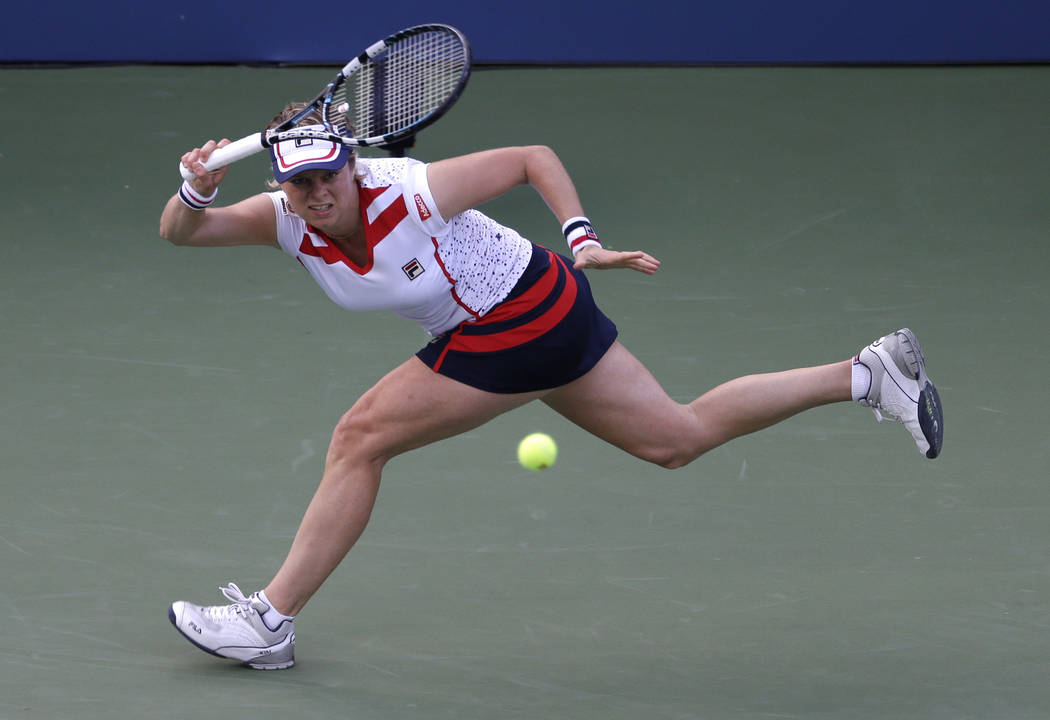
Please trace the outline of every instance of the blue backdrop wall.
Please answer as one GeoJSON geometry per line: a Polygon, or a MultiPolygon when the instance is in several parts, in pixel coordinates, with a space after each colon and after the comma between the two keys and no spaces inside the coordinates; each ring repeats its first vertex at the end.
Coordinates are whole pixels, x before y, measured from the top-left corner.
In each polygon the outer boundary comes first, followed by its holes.
{"type": "Polygon", "coordinates": [[[536,0],[508,3],[479,0],[440,1],[400,0],[357,11],[352,4],[277,2],[273,0],[230,0],[226,2],[126,0],[41,0],[5,4],[0,32],[0,61],[8,62],[339,63],[380,37],[408,25],[436,21],[457,25],[468,35],[479,63],[861,63],[1024,62],[1050,60],[1050,0],[698,0],[691,2],[668,0],[536,0]]]}

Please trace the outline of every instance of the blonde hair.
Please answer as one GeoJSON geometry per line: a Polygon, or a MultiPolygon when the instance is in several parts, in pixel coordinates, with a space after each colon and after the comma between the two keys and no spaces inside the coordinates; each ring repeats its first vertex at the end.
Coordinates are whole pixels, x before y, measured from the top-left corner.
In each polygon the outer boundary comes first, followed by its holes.
{"type": "MultiPolygon", "coordinates": [[[[289,102],[267,125],[265,129],[269,130],[275,128],[294,117],[294,116],[307,107],[307,103],[303,102],[289,102]]],[[[297,124],[300,125],[322,124],[322,118],[319,110],[315,108],[297,124]]]]}

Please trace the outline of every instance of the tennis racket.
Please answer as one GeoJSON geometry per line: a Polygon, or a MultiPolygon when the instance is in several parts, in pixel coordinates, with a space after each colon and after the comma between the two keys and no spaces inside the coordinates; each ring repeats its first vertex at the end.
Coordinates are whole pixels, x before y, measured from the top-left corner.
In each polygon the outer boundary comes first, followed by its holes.
{"type": "MultiPolygon", "coordinates": [[[[289,139],[310,138],[339,142],[353,147],[388,146],[410,137],[442,116],[457,100],[469,79],[471,68],[471,52],[465,36],[458,29],[442,24],[427,24],[404,29],[375,43],[349,62],[301,112],[275,128],[252,134],[215,150],[204,165],[211,172],[289,139]],[[295,128],[312,112],[320,112],[325,130],[295,128]]],[[[189,181],[195,175],[180,163],[180,173],[189,181]]]]}

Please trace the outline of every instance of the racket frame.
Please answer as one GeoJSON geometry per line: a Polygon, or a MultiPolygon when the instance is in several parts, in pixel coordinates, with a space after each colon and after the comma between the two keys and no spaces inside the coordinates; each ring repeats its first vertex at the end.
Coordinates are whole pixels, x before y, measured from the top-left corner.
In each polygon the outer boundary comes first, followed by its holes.
{"type": "MultiPolygon", "coordinates": [[[[472,56],[468,41],[461,31],[449,25],[435,23],[415,26],[402,30],[374,43],[347,63],[313,100],[291,118],[272,129],[268,129],[246,136],[213,151],[204,166],[210,172],[265,150],[282,141],[301,138],[317,139],[340,143],[352,147],[383,147],[412,136],[438,119],[457,101],[466,85],[471,72],[472,56]],[[295,126],[313,112],[320,111],[325,127],[332,128],[327,119],[333,95],[338,86],[371,62],[389,47],[400,41],[425,33],[434,31],[453,34],[463,46],[465,56],[462,70],[454,88],[439,106],[416,120],[395,131],[362,138],[347,136],[326,130],[296,128],[295,126]]],[[[184,179],[191,180],[197,176],[180,162],[180,173],[184,179]]]]}

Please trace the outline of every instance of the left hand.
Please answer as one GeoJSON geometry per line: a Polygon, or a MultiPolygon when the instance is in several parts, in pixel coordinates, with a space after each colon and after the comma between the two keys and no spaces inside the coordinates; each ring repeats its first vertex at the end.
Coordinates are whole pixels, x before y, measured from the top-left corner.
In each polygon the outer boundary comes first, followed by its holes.
{"type": "Polygon", "coordinates": [[[214,193],[226,175],[229,165],[210,172],[203,165],[215,150],[230,144],[229,139],[224,139],[218,142],[211,140],[207,141],[202,147],[194,149],[184,154],[181,159],[182,165],[192,171],[196,177],[190,183],[195,190],[203,196],[207,197],[214,193]]]}
{"type": "Polygon", "coordinates": [[[595,246],[588,246],[579,251],[575,257],[574,268],[579,269],[602,269],[625,268],[651,275],[659,268],[661,262],[643,251],[617,251],[595,246]]]}

